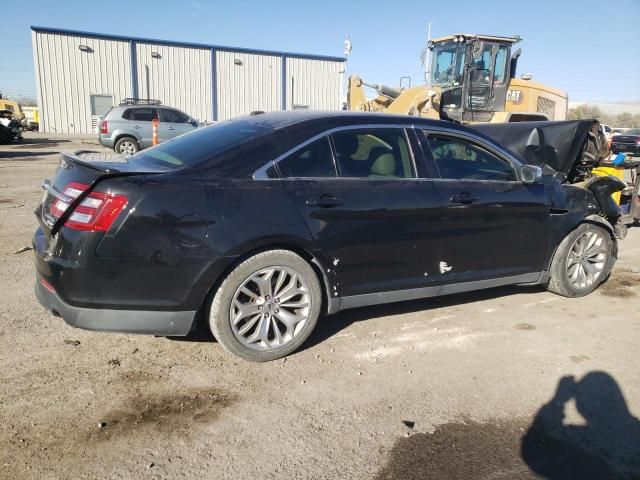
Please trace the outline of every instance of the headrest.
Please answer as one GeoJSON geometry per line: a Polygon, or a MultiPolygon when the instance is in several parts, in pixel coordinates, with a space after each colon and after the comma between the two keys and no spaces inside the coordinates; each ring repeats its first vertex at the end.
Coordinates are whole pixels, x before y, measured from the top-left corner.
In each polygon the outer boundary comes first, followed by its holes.
{"type": "Polygon", "coordinates": [[[386,153],[379,156],[372,165],[371,172],[372,175],[385,176],[393,176],[395,173],[396,162],[392,153],[386,153]]]}

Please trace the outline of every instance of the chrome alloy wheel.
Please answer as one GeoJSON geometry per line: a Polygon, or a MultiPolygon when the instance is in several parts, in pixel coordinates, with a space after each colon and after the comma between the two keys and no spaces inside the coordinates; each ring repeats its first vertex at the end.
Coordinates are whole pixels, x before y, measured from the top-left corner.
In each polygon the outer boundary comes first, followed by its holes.
{"type": "Polygon", "coordinates": [[[120,144],[119,149],[119,153],[127,155],[132,155],[136,153],[136,147],[132,141],[124,141],[120,144]]]}
{"type": "Polygon", "coordinates": [[[568,279],[577,289],[584,289],[592,286],[601,276],[606,264],[608,257],[607,243],[601,233],[593,231],[587,231],[576,239],[569,252],[566,265],[568,279]]]}
{"type": "Polygon", "coordinates": [[[298,272],[291,268],[282,266],[275,266],[259,270],[246,279],[235,292],[231,303],[229,316],[233,333],[242,344],[254,350],[267,351],[279,348],[292,341],[303,329],[308,320],[311,309],[311,296],[308,283],[298,272]]]}

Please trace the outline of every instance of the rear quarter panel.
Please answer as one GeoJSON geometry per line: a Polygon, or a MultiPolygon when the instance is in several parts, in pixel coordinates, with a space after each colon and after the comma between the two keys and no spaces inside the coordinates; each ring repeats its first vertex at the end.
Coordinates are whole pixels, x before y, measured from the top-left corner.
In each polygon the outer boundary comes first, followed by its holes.
{"type": "Polygon", "coordinates": [[[277,182],[256,182],[252,180],[209,180],[186,176],[155,175],[151,176],[125,178],[105,182],[102,188],[111,188],[114,193],[126,193],[130,200],[128,211],[119,217],[110,231],[104,235],[96,250],[97,257],[106,261],[103,274],[118,282],[113,291],[121,291],[123,282],[141,297],[190,309],[198,308],[219,277],[235,260],[249,252],[268,246],[289,246],[312,251],[314,246],[286,190],[277,182]],[[118,265],[128,272],[125,277],[118,270],[118,265]],[[158,296],[158,292],[164,292],[162,300],[158,296]]]}

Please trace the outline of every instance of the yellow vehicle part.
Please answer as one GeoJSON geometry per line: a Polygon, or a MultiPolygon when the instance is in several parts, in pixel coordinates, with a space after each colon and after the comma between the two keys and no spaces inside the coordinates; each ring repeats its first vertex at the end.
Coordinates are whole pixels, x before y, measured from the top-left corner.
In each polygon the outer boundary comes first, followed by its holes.
{"type": "MultiPolygon", "coordinates": [[[[534,81],[513,78],[508,84],[507,95],[504,111],[495,111],[490,121],[492,123],[502,123],[535,119],[539,120],[541,114],[550,120],[565,120],[567,111],[567,96],[565,92],[534,81]]],[[[364,88],[365,84],[358,75],[351,75],[349,79],[349,84],[347,98],[347,109],[351,111],[367,111],[406,115],[416,115],[429,118],[440,119],[439,108],[441,89],[437,87],[418,86],[400,90],[400,94],[394,98],[384,95],[380,95],[370,100],[366,97],[364,88]]]]}
{"type": "MultiPolygon", "coordinates": [[[[604,167],[600,166],[593,169],[592,171],[594,175],[602,177],[613,176],[618,178],[624,181],[624,170],[612,167],[604,167]]],[[[617,205],[620,205],[621,192],[617,192],[611,195],[617,205]]]]}
{"type": "Polygon", "coordinates": [[[505,104],[505,112],[524,114],[545,114],[551,120],[566,120],[568,103],[566,93],[562,91],[535,81],[514,78],[510,80],[507,91],[507,96],[505,104]]]}
{"type": "Polygon", "coordinates": [[[17,102],[5,99],[0,99],[0,110],[7,110],[11,111],[17,120],[20,121],[25,118],[24,114],[19,103],[17,102]]]}

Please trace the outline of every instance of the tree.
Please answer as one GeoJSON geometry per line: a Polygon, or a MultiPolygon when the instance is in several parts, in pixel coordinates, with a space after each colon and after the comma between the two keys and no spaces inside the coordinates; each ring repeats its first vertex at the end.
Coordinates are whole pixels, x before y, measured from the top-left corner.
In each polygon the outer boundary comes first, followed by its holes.
{"type": "Polygon", "coordinates": [[[601,111],[597,106],[587,104],[583,104],[568,110],[567,115],[567,120],[594,119],[598,119],[601,123],[609,125],[613,127],[628,128],[640,128],[640,114],[632,114],[628,112],[624,112],[616,115],[607,114],[601,111]]]}
{"type": "Polygon", "coordinates": [[[613,122],[616,127],[624,127],[635,128],[640,127],[640,115],[632,115],[627,112],[623,112],[617,116],[613,122]]]}
{"type": "Polygon", "coordinates": [[[593,119],[599,119],[599,120],[603,117],[603,113],[598,107],[587,104],[583,104],[569,110],[567,114],[567,120],[593,119]]]}

